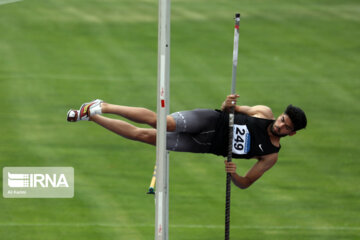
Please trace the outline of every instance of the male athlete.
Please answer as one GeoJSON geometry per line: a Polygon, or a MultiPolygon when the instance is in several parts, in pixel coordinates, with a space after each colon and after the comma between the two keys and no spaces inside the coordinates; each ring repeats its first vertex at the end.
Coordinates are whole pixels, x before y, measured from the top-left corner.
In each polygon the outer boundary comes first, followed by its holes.
{"type": "MultiPolygon", "coordinates": [[[[228,145],[228,131],[229,119],[228,112],[231,107],[235,107],[233,149],[233,158],[254,158],[258,160],[245,176],[241,176],[236,173],[236,163],[225,161],[225,171],[231,174],[232,180],[235,185],[242,189],[248,188],[252,184],[276,163],[280,146],[280,141],[282,137],[295,135],[297,131],[306,127],[307,121],[305,114],[300,108],[290,105],[286,109],[280,116],[275,119],[271,109],[267,106],[259,105],[251,107],[247,106],[236,106],[236,100],[240,95],[229,95],[222,105],[221,110],[199,109],[177,112],[167,116],[167,150],[172,151],[202,153],[210,153],[227,157],[228,145]]],[[[98,99],[88,103],[84,103],[79,110],[68,110],[67,121],[72,122],[83,120],[90,120],[123,137],[153,145],[156,145],[156,129],[157,116],[154,112],[144,108],[113,105],[98,99]],[[124,121],[105,117],[100,114],[116,114],[135,122],[149,125],[153,128],[139,128],[124,121]]]]}

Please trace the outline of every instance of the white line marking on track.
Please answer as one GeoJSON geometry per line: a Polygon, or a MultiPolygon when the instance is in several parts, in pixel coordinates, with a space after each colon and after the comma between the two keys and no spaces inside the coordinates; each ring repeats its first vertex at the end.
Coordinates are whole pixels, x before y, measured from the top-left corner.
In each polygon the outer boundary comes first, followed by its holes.
{"type": "Polygon", "coordinates": [[[0,5],[5,5],[6,4],[18,2],[23,0],[0,0],[0,5]]]}
{"type": "MultiPolygon", "coordinates": [[[[130,228],[154,227],[154,224],[127,224],[105,223],[88,222],[80,223],[65,223],[59,222],[57,223],[0,223],[0,227],[62,227],[88,227],[95,226],[102,227],[127,228],[132,227],[130,228]]],[[[313,226],[315,227],[307,226],[255,226],[246,225],[244,226],[231,226],[232,229],[236,229],[273,230],[299,230],[322,231],[360,231],[360,226],[313,226]]],[[[222,229],[225,227],[222,225],[208,225],[170,224],[169,227],[172,228],[178,228],[201,229],[222,229]]]]}

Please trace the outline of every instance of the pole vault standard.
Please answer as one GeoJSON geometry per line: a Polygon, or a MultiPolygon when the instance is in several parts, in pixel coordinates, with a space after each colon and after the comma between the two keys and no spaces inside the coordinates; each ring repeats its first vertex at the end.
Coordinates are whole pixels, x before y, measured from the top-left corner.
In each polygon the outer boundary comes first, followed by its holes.
{"type": "Polygon", "coordinates": [[[159,0],[158,34],[158,78],[157,91],[157,121],[156,162],[156,174],[155,213],[155,240],[168,240],[168,224],[169,202],[169,154],[166,148],[166,139],[167,123],[166,119],[169,112],[169,108],[170,104],[169,100],[170,58],[170,0],[159,0]]]}
{"type": "MultiPolygon", "coordinates": [[[[236,90],[236,74],[238,59],[238,50],[239,30],[240,14],[236,12],[235,17],[235,23],[234,38],[233,57],[232,80],[231,94],[235,94],[236,90]]],[[[225,240],[229,240],[230,236],[230,207],[231,185],[231,174],[227,172],[226,183],[226,196],[225,219],[225,240]]],[[[234,107],[231,106],[229,116],[229,139],[228,154],[227,161],[230,162],[232,161],[233,137],[234,113],[234,107]]]]}

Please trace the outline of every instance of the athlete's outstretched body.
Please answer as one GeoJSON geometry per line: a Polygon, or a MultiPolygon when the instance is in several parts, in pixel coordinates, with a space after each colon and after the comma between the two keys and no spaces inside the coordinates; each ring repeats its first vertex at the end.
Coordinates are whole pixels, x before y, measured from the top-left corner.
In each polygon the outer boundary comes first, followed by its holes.
{"type": "MultiPolygon", "coordinates": [[[[280,138],[286,136],[293,136],[296,131],[306,127],[306,118],[304,112],[299,108],[289,105],[285,112],[275,119],[271,110],[268,106],[258,105],[253,107],[236,105],[236,100],[240,95],[229,95],[221,106],[222,111],[218,111],[207,109],[198,109],[190,111],[177,112],[167,116],[167,149],[173,151],[191,152],[200,153],[211,153],[219,155],[223,155],[222,141],[224,133],[220,129],[227,124],[226,119],[228,109],[234,105],[238,117],[239,134],[248,134],[250,139],[248,143],[249,152],[244,152],[245,141],[241,148],[233,149],[234,156],[238,158],[255,158],[258,160],[245,176],[241,176],[236,173],[236,163],[225,161],[225,168],[226,172],[231,173],[232,180],[236,186],[243,189],[247,188],[258,179],[269,169],[275,164],[278,158],[278,152],[280,149],[280,138]],[[255,139],[261,139],[265,141],[258,144],[255,139]],[[259,147],[256,151],[254,143],[259,147]]],[[[81,120],[90,120],[115,133],[125,138],[153,145],[156,145],[156,127],[157,117],[156,113],[145,108],[123,106],[107,103],[100,100],[95,100],[91,102],[83,104],[79,110],[69,110],[67,120],[71,122],[75,122],[81,120]],[[146,124],[153,128],[140,128],[121,120],[108,118],[100,114],[116,114],[137,123],[146,124]]],[[[242,141],[245,135],[237,135],[236,138],[242,141]]]]}

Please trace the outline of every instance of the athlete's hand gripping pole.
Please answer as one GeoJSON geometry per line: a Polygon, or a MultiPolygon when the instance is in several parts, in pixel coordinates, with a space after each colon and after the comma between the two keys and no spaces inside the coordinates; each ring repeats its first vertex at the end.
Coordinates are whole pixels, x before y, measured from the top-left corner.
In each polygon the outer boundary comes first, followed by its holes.
{"type": "MultiPolygon", "coordinates": [[[[238,50],[239,32],[240,14],[236,12],[235,17],[234,42],[233,53],[233,60],[232,77],[232,81],[231,94],[235,94],[236,90],[236,74],[238,58],[238,50]]],[[[230,207],[231,185],[231,174],[227,172],[226,183],[226,198],[225,221],[225,240],[229,240],[230,234],[230,207]]],[[[227,161],[230,162],[232,161],[232,154],[233,136],[234,114],[234,106],[231,106],[229,113],[229,137],[228,154],[227,161]]]]}

